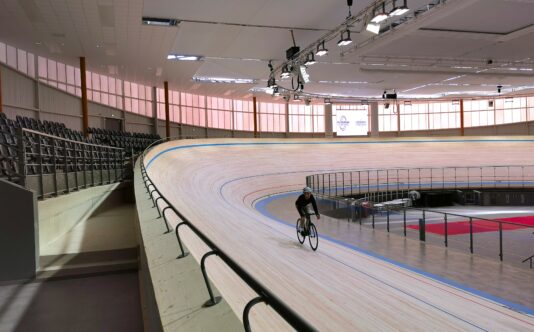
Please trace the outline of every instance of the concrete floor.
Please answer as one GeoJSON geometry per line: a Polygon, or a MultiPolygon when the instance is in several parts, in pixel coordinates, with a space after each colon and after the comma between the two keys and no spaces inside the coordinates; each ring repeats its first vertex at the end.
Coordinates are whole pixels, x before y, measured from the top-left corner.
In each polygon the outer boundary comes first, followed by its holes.
{"type": "Polygon", "coordinates": [[[143,331],[143,326],[137,268],[137,243],[134,224],[135,216],[135,204],[124,204],[97,213],[86,221],[79,224],[66,234],[47,245],[41,248],[41,268],[38,274],[38,279],[31,282],[6,284],[0,285],[0,332],[18,331],[143,331]]]}
{"type": "MultiPolygon", "coordinates": [[[[440,240],[425,244],[419,241],[414,234],[406,238],[399,232],[387,233],[384,225],[374,230],[368,226],[328,217],[323,215],[320,220],[314,221],[318,229],[320,236],[326,237],[373,252],[387,258],[431,273],[439,277],[446,278],[463,286],[515,303],[534,309],[534,269],[529,269],[527,264],[521,267],[499,262],[498,256],[491,258],[469,254],[469,241],[465,249],[445,248],[440,240]]],[[[298,215],[294,207],[294,202],[297,196],[282,195],[280,199],[274,199],[265,205],[265,211],[273,218],[279,221],[294,224],[298,215]]],[[[475,247],[480,252],[484,248],[479,245],[475,247]]],[[[505,232],[509,238],[512,233],[505,232]]],[[[533,240],[530,245],[534,244],[533,240]]]]}
{"type": "Polygon", "coordinates": [[[78,332],[87,331],[142,331],[143,327],[138,286],[137,272],[129,272],[109,275],[38,282],[24,284],[0,286],[0,331],[74,331],[78,332]]]}

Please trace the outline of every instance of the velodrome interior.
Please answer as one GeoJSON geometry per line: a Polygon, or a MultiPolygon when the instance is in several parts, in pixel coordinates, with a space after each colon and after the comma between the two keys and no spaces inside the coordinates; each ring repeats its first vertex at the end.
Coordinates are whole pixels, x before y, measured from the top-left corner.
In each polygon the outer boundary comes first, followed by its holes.
{"type": "Polygon", "coordinates": [[[101,0],[0,0],[0,331],[96,330],[101,331],[150,331],[319,330],[323,331],[442,330],[528,331],[534,329],[534,223],[534,154],[534,45],[533,0],[366,0],[362,1],[274,0],[185,1],[101,0]],[[319,205],[320,219],[312,217],[319,237],[307,236],[301,244],[294,225],[299,215],[293,203],[308,185],[319,205]]]}

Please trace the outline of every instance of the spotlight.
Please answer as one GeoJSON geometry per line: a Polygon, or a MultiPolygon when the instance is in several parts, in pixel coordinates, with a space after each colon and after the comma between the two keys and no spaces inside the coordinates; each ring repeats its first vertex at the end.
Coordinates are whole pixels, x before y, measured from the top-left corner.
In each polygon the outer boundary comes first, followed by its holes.
{"type": "Polygon", "coordinates": [[[347,29],[343,32],[342,30],[341,34],[340,39],[337,44],[339,46],[345,46],[351,44],[352,42],[350,35],[350,30],[347,29]],[[343,35],[346,34],[346,36],[343,35]]]}
{"type": "Polygon", "coordinates": [[[325,47],[324,42],[325,44],[324,40],[319,44],[317,46],[317,50],[315,54],[318,56],[323,56],[327,54],[328,52],[328,51],[325,47]]]}
{"type": "Polygon", "coordinates": [[[367,25],[366,30],[375,34],[379,34],[380,32],[380,24],[369,22],[367,25]]]}
{"type": "Polygon", "coordinates": [[[497,92],[500,93],[501,93],[503,86],[502,85],[498,85],[497,88],[497,92]]]}
{"type": "Polygon", "coordinates": [[[283,66],[281,75],[281,79],[289,78],[290,76],[290,72],[288,68],[288,65],[287,64],[283,66]]]}
{"type": "Polygon", "coordinates": [[[296,94],[294,94],[293,99],[294,102],[300,102],[302,101],[300,97],[300,95],[296,94]]]}
{"type": "Polygon", "coordinates": [[[405,0],[403,5],[399,7],[396,6],[396,0],[393,0],[393,8],[391,12],[389,14],[390,18],[392,16],[399,16],[404,14],[409,11],[409,8],[407,6],[407,1],[405,0]]]}
{"type": "Polygon", "coordinates": [[[315,55],[311,52],[310,52],[307,57],[306,62],[305,61],[304,65],[309,66],[310,66],[316,63],[314,56],[315,55]]]}
{"type": "Polygon", "coordinates": [[[311,99],[309,98],[307,98],[303,101],[305,101],[305,105],[308,106],[310,105],[311,101],[311,99]]]}
{"type": "Polygon", "coordinates": [[[268,81],[267,87],[273,89],[277,87],[277,85],[274,77],[271,76],[268,81]]]}
{"type": "Polygon", "coordinates": [[[275,86],[273,89],[273,96],[280,96],[279,90],[278,86],[275,86]]]}
{"type": "Polygon", "coordinates": [[[331,105],[329,104],[333,104],[332,103],[330,98],[325,98],[324,100],[324,104],[331,105]]]}
{"type": "Polygon", "coordinates": [[[371,20],[371,22],[375,23],[379,23],[387,19],[388,17],[388,16],[385,10],[385,3],[382,3],[381,10],[380,8],[378,13],[375,12],[375,16],[371,20]]]}

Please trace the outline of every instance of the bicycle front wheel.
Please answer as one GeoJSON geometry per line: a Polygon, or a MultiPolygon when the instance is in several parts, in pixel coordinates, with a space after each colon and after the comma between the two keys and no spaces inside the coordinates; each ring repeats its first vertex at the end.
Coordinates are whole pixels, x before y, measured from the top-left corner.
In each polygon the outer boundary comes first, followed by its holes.
{"type": "Polygon", "coordinates": [[[296,228],[297,238],[300,243],[303,244],[305,240],[305,236],[302,235],[300,231],[299,233],[299,221],[297,218],[296,228]]]}
{"type": "Polygon", "coordinates": [[[319,239],[316,227],[315,226],[313,223],[310,223],[309,228],[309,242],[311,247],[314,251],[317,249],[318,245],[318,239],[319,239]]]}

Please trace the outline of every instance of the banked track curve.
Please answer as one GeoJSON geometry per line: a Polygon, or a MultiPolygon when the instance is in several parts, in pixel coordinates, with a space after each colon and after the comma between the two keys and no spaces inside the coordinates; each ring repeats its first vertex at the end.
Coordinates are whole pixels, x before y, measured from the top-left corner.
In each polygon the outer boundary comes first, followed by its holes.
{"type": "MultiPolygon", "coordinates": [[[[145,160],[150,177],[161,192],[175,207],[223,250],[289,306],[321,331],[388,330],[469,330],[479,331],[534,330],[534,318],[483,298],[398,266],[328,241],[322,241],[317,252],[298,244],[293,227],[274,222],[253,209],[251,202],[267,194],[302,188],[306,175],[343,169],[409,167],[428,167],[533,164],[534,139],[527,137],[479,137],[474,139],[456,138],[437,139],[343,140],[191,140],[175,141],[157,146],[148,153],[145,160]]],[[[255,294],[219,260],[210,258],[207,267],[210,278],[239,317],[245,305],[255,294]]],[[[251,312],[251,327],[255,330],[287,330],[289,326],[270,309],[258,304],[251,312]]],[[[185,228],[181,232],[189,249],[198,261],[207,248],[185,228]]],[[[174,227],[178,220],[170,220],[174,227]]]]}

